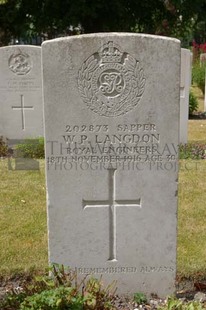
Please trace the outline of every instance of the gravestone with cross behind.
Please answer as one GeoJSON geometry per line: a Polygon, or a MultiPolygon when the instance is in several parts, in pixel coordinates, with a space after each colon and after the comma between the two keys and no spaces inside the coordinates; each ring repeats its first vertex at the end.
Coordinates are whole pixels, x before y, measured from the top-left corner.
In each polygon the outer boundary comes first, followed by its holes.
{"type": "Polygon", "coordinates": [[[105,285],[117,279],[118,293],[129,294],[140,291],[148,294],[155,293],[163,297],[174,292],[175,275],[176,271],[177,173],[179,124],[180,42],[175,39],[147,35],[116,33],[105,33],[62,38],[45,42],[42,47],[46,145],[49,242],[49,262],[63,264],[76,270],[79,278],[88,274],[99,278],[102,274],[105,285]]]}
{"type": "Polygon", "coordinates": [[[39,47],[22,45],[16,46],[0,47],[0,107],[1,111],[0,116],[0,136],[10,139],[16,139],[35,138],[39,136],[43,136],[43,115],[42,92],[41,56],[41,48],[39,47]]]}

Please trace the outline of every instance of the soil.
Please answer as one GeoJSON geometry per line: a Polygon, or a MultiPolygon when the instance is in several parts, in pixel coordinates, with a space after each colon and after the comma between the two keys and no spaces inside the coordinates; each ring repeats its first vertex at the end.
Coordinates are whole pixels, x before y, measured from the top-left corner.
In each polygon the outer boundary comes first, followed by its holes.
{"type": "Polygon", "coordinates": [[[189,115],[189,119],[198,119],[196,120],[200,119],[198,120],[206,119],[206,112],[195,112],[191,115],[189,115]]]}

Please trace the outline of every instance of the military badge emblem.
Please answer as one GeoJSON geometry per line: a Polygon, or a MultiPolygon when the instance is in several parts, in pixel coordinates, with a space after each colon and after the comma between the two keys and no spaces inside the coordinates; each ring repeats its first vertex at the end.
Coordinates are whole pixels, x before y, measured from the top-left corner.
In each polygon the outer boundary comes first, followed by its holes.
{"type": "Polygon", "coordinates": [[[85,60],[79,72],[78,79],[78,86],[80,94],[83,100],[92,111],[102,116],[113,117],[122,115],[130,111],[135,107],[136,107],[143,94],[145,85],[145,79],[143,70],[140,65],[139,61],[127,53],[120,50],[119,46],[110,41],[104,45],[99,51],[95,53],[85,60]]]}
{"type": "Polygon", "coordinates": [[[31,60],[29,55],[20,51],[18,51],[18,52],[11,55],[8,61],[9,69],[14,73],[18,75],[26,75],[31,70],[32,66],[31,60]]]}

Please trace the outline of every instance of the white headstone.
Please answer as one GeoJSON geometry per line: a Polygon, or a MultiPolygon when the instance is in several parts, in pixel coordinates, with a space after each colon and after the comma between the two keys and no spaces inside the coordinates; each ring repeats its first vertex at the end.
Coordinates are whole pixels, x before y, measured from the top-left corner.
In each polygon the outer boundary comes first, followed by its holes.
{"type": "Polygon", "coordinates": [[[43,114],[42,91],[41,55],[41,47],[21,45],[0,48],[0,107],[1,111],[0,116],[0,135],[10,139],[14,139],[35,138],[39,136],[43,136],[43,114]]]}
{"type": "Polygon", "coordinates": [[[189,95],[191,83],[191,67],[192,63],[191,58],[191,54],[190,50],[182,48],[181,49],[181,70],[180,91],[180,143],[184,144],[187,143],[188,139],[188,126],[189,106],[189,95]]]}
{"type": "MultiPolygon", "coordinates": [[[[200,63],[201,65],[205,65],[206,57],[206,53],[202,53],[201,55],[200,53],[200,63]]],[[[206,110],[206,69],[205,71],[205,87],[204,102],[204,113],[206,110]]]]}
{"type": "Polygon", "coordinates": [[[179,118],[179,102],[180,42],[175,39],[147,35],[116,33],[104,33],[63,38],[45,42],[42,46],[46,145],[49,237],[49,260],[76,269],[79,276],[91,275],[98,277],[103,273],[103,281],[108,284],[117,279],[118,292],[126,294],[142,291],[147,294],[156,293],[160,296],[164,296],[175,291],[176,259],[177,193],[177,154],[179,118]]]}
{"type": "Polygon", "coordinates": [[[200,56],[200,63],[201,65],[205,63],[206,61],[206,53],[201,53],[200,56]]]}

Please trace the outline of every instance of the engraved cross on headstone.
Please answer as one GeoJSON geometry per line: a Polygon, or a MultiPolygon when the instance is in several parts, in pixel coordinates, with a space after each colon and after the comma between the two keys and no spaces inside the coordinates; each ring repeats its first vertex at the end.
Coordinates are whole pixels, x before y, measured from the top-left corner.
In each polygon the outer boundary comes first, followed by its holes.
{"type": "Polygon", "coordinates": [[[117,253],[116,246],[117,242],[116,227],[116,208],[119,207],[137,207],[141,208],[141,199],[137,199],[131,200],[132,199],[120,200],[116,199],[115,178],[115,174],[116,170],[114,169],[110,169],[108,170],[109,174],[109,196],[108,200],[82,200],[83,205],[83,209],[90,207],[108,207],[109,209],[109,257],[108,261],[117,261],[117,253]]]}
{"type": "Polygon", "coordinates": [[[19,106],[12,106],[12,109],[15,110],[20,110],[21,112],[22,126],[22,130],[25,130],[25,112],[23,111],[28,110],[34,110],[34,107],[32,106],[25,106],[24,103],[24,95],[20,95],[21,99],[21,105],[19,106]]]}

